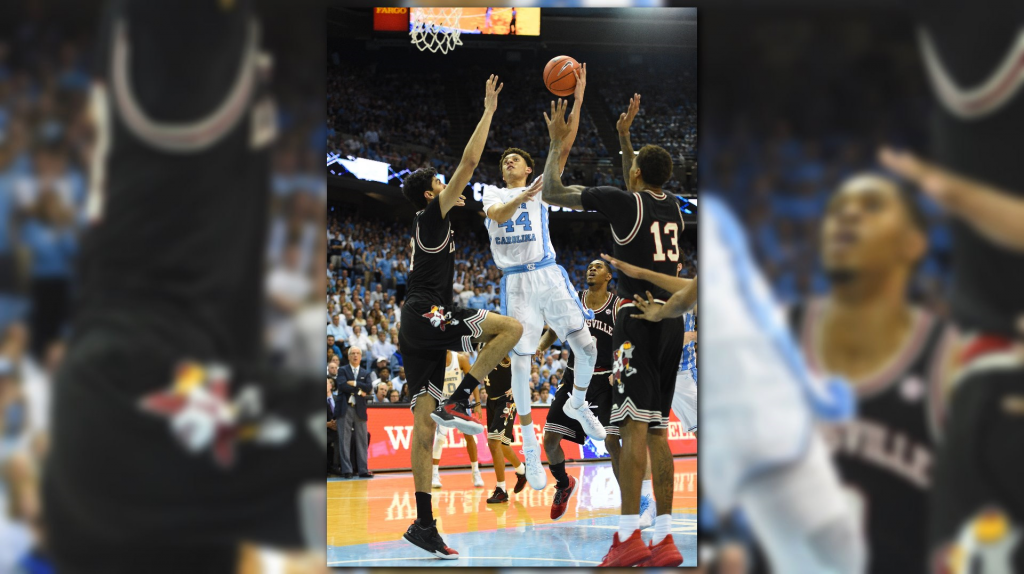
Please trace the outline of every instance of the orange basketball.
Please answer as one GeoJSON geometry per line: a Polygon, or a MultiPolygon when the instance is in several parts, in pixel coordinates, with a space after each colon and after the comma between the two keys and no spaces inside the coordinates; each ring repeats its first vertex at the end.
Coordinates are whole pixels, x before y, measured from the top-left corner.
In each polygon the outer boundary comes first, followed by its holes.
{"type": "Polygon", "coordinates": [[[545,86],[556,96],[565,97],[573,94],[576,84],[576,78],[574,74],[574,70],[580,67],[579,63],[571,57],[562,55],[554,58],[547,63],[544,70],[543,77],[545,86]]]}

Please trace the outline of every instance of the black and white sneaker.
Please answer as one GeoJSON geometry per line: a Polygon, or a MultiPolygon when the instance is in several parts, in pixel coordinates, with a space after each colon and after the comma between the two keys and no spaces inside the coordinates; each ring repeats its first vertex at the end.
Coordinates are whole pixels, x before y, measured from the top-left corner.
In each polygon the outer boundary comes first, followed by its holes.
{"type": "Polygon", "coordinates": [[[455,401],[450,398],[439,404],[435,411],[431,413],[431,417],[438,425],[448,428],[454,427],[467,435],[476,435],[481,433],[485,430],[483,424],[470,413],[467,401],[455,401]]]}
{"type": "Polygon", "coordinates": [[[418,520],[412,523],[403,537],[408,541],[438,558],[452,560],[460,558],[458,552],[446,545],[438,532],[436,528],[436,519],[431,521],[430,525],[425,527],[420,525],[418,520]]]}

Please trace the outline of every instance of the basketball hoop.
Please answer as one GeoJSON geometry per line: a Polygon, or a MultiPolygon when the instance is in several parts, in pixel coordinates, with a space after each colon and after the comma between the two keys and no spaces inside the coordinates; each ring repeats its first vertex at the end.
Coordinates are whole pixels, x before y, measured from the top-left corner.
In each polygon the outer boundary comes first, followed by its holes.
{"type": "Polygon", "coordinates": [[[420,14],[412,23],[410,33],[412,43],[422,51],[429,49],[432,52],[440,51],[445,54],[456,46],[462,46],[458,25],[462,12],[462,8],[420,8],[420,14]]]}

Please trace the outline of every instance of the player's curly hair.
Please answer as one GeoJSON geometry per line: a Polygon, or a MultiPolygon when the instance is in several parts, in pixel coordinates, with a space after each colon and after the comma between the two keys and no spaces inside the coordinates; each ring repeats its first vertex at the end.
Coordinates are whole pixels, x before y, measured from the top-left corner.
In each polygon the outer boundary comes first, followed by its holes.
{"type": "Polygon", "coordinates": [[[636,163],[641,172],[641,177],[646,184],[660,189],[672,176],[673,167],[671,155],[664,148],[652,144],[648,144],[641,148],[636,157],[636,163]]]}
{"type": "Polygon", "coordinates": [[[427,199],[424,197],[423,192],[431,190],[434,177],[438,174],[435,169],[429,167],[419,169],[407,176],[403,182],[402,191],[406,198],[415,205],[417,209],[425,209],[428,203],[427,199]]]}
{"type": "Polygon", "coordinates": [[[515,154],[521,156],[524,160],[529,168],[534,169],[535,163],[529,153],[519,148],[512,147],[505,150],[502,155],[499,162],[499,171],[501,171],[505,158],[509,155],[515,154]]]}

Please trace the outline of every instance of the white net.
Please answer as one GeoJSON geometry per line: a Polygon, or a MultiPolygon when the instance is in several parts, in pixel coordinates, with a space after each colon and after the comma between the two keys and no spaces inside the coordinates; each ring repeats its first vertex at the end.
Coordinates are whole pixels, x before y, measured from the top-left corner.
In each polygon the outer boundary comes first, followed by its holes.
{"type": "Polygon", "coordinates": [[[418,15],[412,23],[410,34],[412,41],[421,51],[428,50],[435,52],[440,51],[445,54],[456,46],[462,46],[458,25],[462,12],[462,8],[421,8],[418,15]]]}

